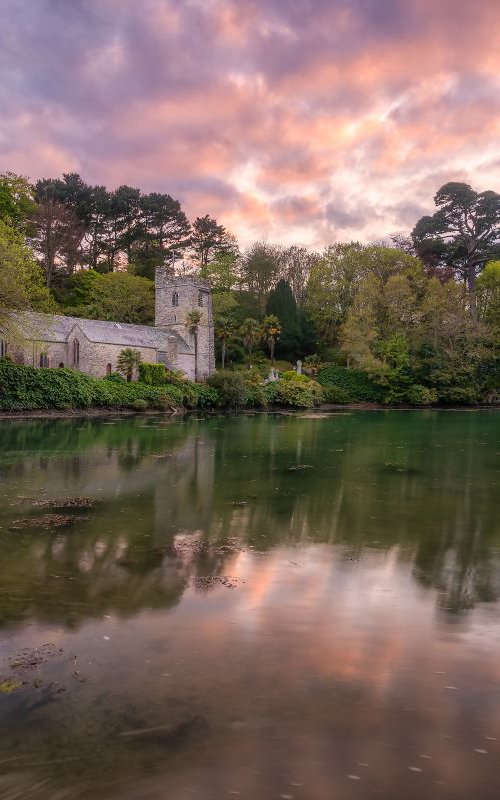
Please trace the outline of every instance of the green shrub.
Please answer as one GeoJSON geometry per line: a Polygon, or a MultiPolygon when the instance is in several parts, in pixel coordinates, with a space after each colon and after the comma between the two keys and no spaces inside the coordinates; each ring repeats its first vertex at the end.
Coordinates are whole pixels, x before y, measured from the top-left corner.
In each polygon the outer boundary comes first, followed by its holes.
{"type": "Polygon", "coordinates": [[[306,383],[287,380],[278,380],[270,383],[266,385],[265,390],[266,397],[269,404],[273,405],[297,408],[310,408],[323,402],[323,391],[321,386],[315,381],[309,379],[306,383]]]}
{"type": "Polygon", "coordinates": [[[126,379],[119,373],[115,372],[111,372],[106,376],[106,380],[118,383],[126,383],[126,379]]]}
{"type": "Polygon", "coordinates": [[[294,370],[287,370],[281,374],[281,379],[294,381],[299,382],[306,382],[310,380],[310,379],[307,375],[298,373],[294,370]]]}
{"type": "Polygon", "coordinates": [[[323,387],[330,386],[335,386],[347,392],[349,402],[381,402],[384,397],[384,391],[382,387],[378,386],[371,380],[367,374],[362,371],[334,365],[329,365],[319,370],[317,380],[323,387]]]}
{"type": "Polygon", "coordinates": [[[248,381],[246,384],[245,395],[245,404],[252,408],[264,408],[268,402],[266,392],[266,388],[262,383],[258,384],[257,383],[248,381]]]}
{"type": "Polygon", "coordinates": [[[159,397],[167,397],[170,407],[183,407],[183,392],[177,387],[166,384],[161,387],[149,386],[145,384],[107,378],[95,378],[73,370],[64,368],[51,368],[39,369],[27,366],[18,366],[5,360],[0,360],[0,409],[6,410],[64,409],[97,407],[120,408],[128,408],[133,401],[140,400],[152,405],[159,397]]]}
{"type": "Polygon", "coordinates": [[[437,390],[426,387],[419,384],[413,384],[406,392],[406,401],[412,404],[426,406],[435,404],[439,400],[437,390]]]}
{"type": "Polygon", "coordinates": [[[219,398],[217,390],[213,387],[205,384],[201,384],[193,384],[197,397],[197,402],[196,407],[201,408],[213,408],[219,406],[219,398]]]}
{"type": "Polygon", "coordinates": [[[234,372],[227,370],[220,370],[209,377],[207,382],[209,386],[216,390],[218,397],[218,406],[224,408],[237,408],[246,405],[246,395],[247,387],[243,376],[241,372],[234,372]]]}
{"type": "Polygon", "coordinates": [[[145,412],[148,408],[148,403],[143,399],[138,398],[131,401],[129,407],[131,409],[140,412],[145,412]]]}
{"type": "Polygon", "coordinates": [[[148,385],[159,386],[166,382],[166,373],[165,366],[160,363],[149,363],[141,362],[139,365],[139,381],[148,385]]]}
{"type": "Polygon", "coordinates": [[[323,386],[323,390],[324,400],[326,403],[341,404],[350,403],[350,398],[349,393],[344,389],[338,386],[323,386]]]}

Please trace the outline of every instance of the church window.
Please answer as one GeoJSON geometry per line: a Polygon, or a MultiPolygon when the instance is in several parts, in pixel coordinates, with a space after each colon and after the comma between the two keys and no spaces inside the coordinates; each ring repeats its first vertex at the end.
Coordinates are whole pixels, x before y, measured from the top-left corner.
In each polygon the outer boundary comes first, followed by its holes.
{"type": "Polygon", "coordinates": [[[47,353],[40,353],[39,364],[41,368],[45,368],[49,366],[49,361],[47,353]]]}
{"type": "Polygon", "coordinates": [[[203,307],[203,292],[199,291],[198,294],[198,305],[199,307],[203,307]]]}
{"type": "Polygon", "coordinates": [[[179,296],[177,292],[174,292],[172,295],[172,306],[174,307],[178,307],[179,301],[179,296]]]}
{"type": "Polygon", "coordinates": [[[110,375],[112,371],[112,367],[111,363],[108,363],[106,366],[106,374],[109,375],[110,375]]]}
{"type": "Polygon", "coordinates": [[[60,368],[64,368],[64,363],[62,362],[60,362],[58,366],[60,368]]]}
{"type": "Polygon", "coordinates": [[[8,350],[8,346],[6,341],[2,339],[0,339],[0,357],[4,357],[7,356],[8,350]]]}
{"type": "Polygon", "coordinates": [[[79,366],[80,360],[80,344],[78,339],[73,340],[73,363],[75,367],[79,366]]]}

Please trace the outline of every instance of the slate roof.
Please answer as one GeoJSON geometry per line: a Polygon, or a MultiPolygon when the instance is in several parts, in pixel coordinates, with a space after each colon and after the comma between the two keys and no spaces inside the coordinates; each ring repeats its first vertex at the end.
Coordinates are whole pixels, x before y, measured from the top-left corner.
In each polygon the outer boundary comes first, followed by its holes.
{"type": "Polygon", "coordinates": [[[33,312],[25,312],[14,315],[24,335],[29,338],[46,342],[65,342],[76,325],[90,342],[116,345],[154,348],[160,351],[168,351],[168,342],[177,339],[179,353],[192,353],[188,343],[175,331],[158,327],[94,320],[69,316],[45,314],[33,312]]]}

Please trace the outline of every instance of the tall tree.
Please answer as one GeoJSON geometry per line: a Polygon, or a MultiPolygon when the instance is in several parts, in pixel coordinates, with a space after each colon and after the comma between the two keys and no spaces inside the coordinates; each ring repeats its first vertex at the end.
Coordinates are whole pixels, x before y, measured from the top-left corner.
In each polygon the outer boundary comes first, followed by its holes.
{"type": "Polygon", "coordinates": [[[37,202],[31,220],[30,241],[35,251],[39,256],[44,272],[47,287],[52,287],[57,273],[72,274],[82,255],[81,244],[84,231],[83,226],[72,209],[58,198],[59,194],[54,186],[45,181],[39,181],[36,188],[36,196],[37,202]]]}
{"type": "Polygon", "coordinates": [[[244,254],[241,263],[242,279],[248,290],[257,296],[261,312],[264,312],[267,296],[279,278],[281,266],[281,248],[263,241],[259,241],[252,244],[244,254]]]}
{"type": "Polygon", "coordinates": [[[5,333],[9,333],[12,326],[10,312],[31,309],[46,312],[55,311],[55,305],[52,297],[44,284],[42,269],[35,261],[31,249],[26,245],[22,236],[17,230],[0,220],[0,323],[5,333]]]}
{"type": "Polygon", "coordinates": [[[289,283],[282,278],[270,293],[267,300],[266,309],[266,315],[274,315],[280,320],[281,333],[277,347],[278,356],[292,360],[296,359],[298,355],[302,355],[302,340],[300,324],[296,302],[289,283]]]}
{"type": "Polygon", "coordinates": [[[281,333],[281,325],[280,321],[276,315],[268,315],[262,320],[261,331],[262,339],[268,344],[270,352],[271,362],[274,366],[275,348],[275,344],[281,333]]]}
{"type": "Polygon", "coordinates": [[[305,307],[317,333],[321,349],[337,344],[341,326],[344,322],[355,297],[359,284],[366,269],[363,246],[355,242],[345,244],[340,243],[327,247],[322,256],[312,267],[306,289],[305,307]]]}
{"type": "Polygon", "coordinates": [[[210,261],[220,252],[229,253],[237,253],[237,247],[235,239],[226,229],[223,225],[218,224],[216,220],[207,214],[203,217],[197,217],[192,226],[191,243],[194,257],[196,262],[203,273],[210,261]]]}
{"type": "Polygon", "coordinates": [[[249,365],[250,366],[253,351],[261,339],[261,327],[258,321],[252,318],[245,318],[240,328],[240,335],[246,348],[248,353],[249,365]]]}
{"type": "Polygon", "coordinates": [[[434,198],[438,210],[431,216],[423,216],[413,229],[412,236],[417,253],[434,251],[439,262],[447,266],[454,264],[462,275],[467,286],[469,310],[473,318],[477,316],[476,301],[476,277],[487,262],[500,254],[500,195],[492,191],[476,192],[466,183],[449,182],[440,188],[434,198]]]}
{"type": "Polygon", "coordinates": [[[15,174],[11,172],[0,174],[0,219],[15,228],[20,230],[24,230],[28,221],[32,214],[35,206],[34,197],[34,190],[27,178],[15,174]]]}
{"type": "Polygon", "coordinates": [[[311,253],[304,247],[293,245],[282,250],[280,257],[282,277],[289,282],[298,306],[302,307],[305,300],[307,283],[312,267],[318,262],[320,257],[317,253],[311,253]]]}
{"type": "Polygon", "coordinates": [[[236,328],[235,322],[233,318],[229,316],[220,316],[215,322],[214,326],[216,339],[220,342],[221,352],[221,366],[223,370],[225,366],[226,346],[228,341],[234,335],[236,328]]]}
{"type": "Polygon", "coordinates": [[[137,236],[130,253],[130,257],[136,265],[138,274],[153,278],[154,267],[160,264],[169,262],[173,266],[175,262],[181,259],[189,244],[191,231],[189,222],[178,201],[173,199],[169,194],[152,193],[141,196],[139,204],[140,214],[137,236]]]}

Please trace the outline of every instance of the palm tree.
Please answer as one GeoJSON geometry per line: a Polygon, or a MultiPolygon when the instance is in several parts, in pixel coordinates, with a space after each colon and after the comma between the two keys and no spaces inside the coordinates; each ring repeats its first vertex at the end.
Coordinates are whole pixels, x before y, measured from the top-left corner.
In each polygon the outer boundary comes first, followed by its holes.
{"type": "Polygon", "coordinates": [[[141,355],[139,351],[131,348],[124,348],[118,356],[116,367],[117,371],[125,377],[128,382],[132,380],[134,369],[138,368],[138,367],[141,362],[141,355]]]}
{"type": "Polygon", "coordinates": [[[220,340],[221,346],[221,366],[223,370],[225,367],[225,362],[226,346],[227,340],[233,336],[235,329],[235,324],[234,319],[228,316],[222,316],[215,320],[215,335],[220,340]]]}
{"type": "Polygon", "coordinates": [[[262,323],[261,330],[261,336],[269,346],[272,366],[274,364],[274,355],[276,339],[281,335],[281,324],[279,319],[275,314],[270,314],[265,317],[262,323]]]}
{"type": "Polygon", "coordinates": [[[261,329],[259,323],[254,318],[246,318],[243,322],[240,328],[240,334],[248,352],[249,365],[250,367],[252,353],[254,348],[261,338],[261,329]]]}
{"type": "Polygon", "coordinates": [[[195,308],[186,315],[186,327],[189,333],[193,335],[194,339],[195,373],[195,381],[198,381],[198,330],[201,319],[201,312],[195,308]]]}

